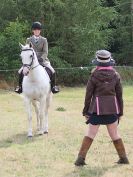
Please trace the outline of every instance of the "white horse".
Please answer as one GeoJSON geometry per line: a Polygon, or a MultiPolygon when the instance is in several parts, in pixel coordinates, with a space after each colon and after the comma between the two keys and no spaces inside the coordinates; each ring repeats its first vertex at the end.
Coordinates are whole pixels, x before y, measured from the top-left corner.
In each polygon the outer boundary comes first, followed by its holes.
{"type": "Polygon", "coordinates": [[[37,126],[38,134],[41,135],[44,133],[48,133],[48,110],[50,103],[51,91],[50,84],[50,80],[48,75],[46,71],[39,63],[35,52],[31,45],[28,45],[28,44],[24,46],[21,44],[20,45],[22,50],[20,55],[22,60],[23,67],[23,71],[24,77],[22,86],[24,97],[26,107],[28,115],[28,137],[32,137],[33,136],[32,131],[32,111],[31,109],[32,103],[35,108],[35,110],[37,118],[37,126]]]}

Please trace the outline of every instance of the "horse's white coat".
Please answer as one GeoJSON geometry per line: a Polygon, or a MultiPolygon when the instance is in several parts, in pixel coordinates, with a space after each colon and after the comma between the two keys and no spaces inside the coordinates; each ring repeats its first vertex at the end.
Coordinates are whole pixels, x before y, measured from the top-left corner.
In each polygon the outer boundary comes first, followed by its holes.
{"type": "Polygon", "coordinates": [[[28,130],[28,135],[29,137],[33,136],[32,133],[32,117],[31,102],[35,108],[35,110],[37,118],[37,128],[39,132],[37,133],[42,134],[45,132],[48,132],[48,110],[50,102],[51,92],[50,84],[50,80],[48,75],[44,68],[40,65],[39,65],[37,57],[35,52],[32,48],[28,45],[25,46],[21,45],[22,49],[21,55],[23,66],[23,74],[25,75],[23,80],[23,84],[22,85],[25,103],[28,115],[28,123],[29,121],[28,130]],[[31,64],[32,58],[33,56],[33,62],[31,66],[29,67],[25,66],[26,63],[27,65],[31,64]],[[24,50],[26,49],[32,49],[33,50],[24,50]]]}

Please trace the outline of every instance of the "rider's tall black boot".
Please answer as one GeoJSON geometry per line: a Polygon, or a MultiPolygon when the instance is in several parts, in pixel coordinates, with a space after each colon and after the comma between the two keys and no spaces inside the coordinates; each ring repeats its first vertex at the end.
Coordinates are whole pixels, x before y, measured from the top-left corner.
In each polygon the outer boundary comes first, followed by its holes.
{"type": "Polygon", "coordinates": [[[54,92],[54,94],[59,92],[59,88],[60,87],[56,86],[56,76],[54,72],[51,79],[51,90],[53,94],[54,92]]]}
{"type": "Polygon", "coordinates": [[[16,87],[15,92],[20,94],[21,92],[22,94],[22,85],[23,79],[24,75],[23,77],[23,73],[22,71],[19,75],[19,85],[16,87]]]}

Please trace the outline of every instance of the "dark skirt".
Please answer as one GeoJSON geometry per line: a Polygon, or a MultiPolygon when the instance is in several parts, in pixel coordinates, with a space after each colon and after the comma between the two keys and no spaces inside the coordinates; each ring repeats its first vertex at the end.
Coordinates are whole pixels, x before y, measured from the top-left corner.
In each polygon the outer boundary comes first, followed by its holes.
{"type": "Polygon", "coordinates": [[[94,114],[89,115],[90,117],[88,121],[87,120],[87,125],[89,123],[93,125],[104,125],[111,124],[117,121],[119,117],[117,114],[105,115],[97,115],[96,113],[92,113],[94,114]]]}

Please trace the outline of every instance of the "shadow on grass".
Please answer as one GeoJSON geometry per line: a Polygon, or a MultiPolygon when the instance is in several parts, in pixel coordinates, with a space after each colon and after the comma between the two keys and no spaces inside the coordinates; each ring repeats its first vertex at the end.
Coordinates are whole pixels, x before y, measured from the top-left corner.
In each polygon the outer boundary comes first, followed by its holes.
{"type": "MultiPolygon", "coordinates": [[[[21,134],[17,134],[11,137],[9,137],[5,139],[0,140],[0,148],[7,148],[11,146],[16,144],[23,145],[30,143],[32,143],[40,139],[39,137],[42,137],[38,135],[34,135],[32,138],[28,138],[27,136],[27,132],[25,132],[21,134]]],[[[43,135],[41,136],[46,136],[44,135],[43,135]]]]}
{"type": "Polygon", "coordinates": [[[74,168],[73,172],[70,173],[65,175],[64,177],[99,177],[104,175],[107,171],[111,169],[116,168],[119,166],[117,165],[113,165],[115,166],[107,167],[91,167],[87,166],[81,167],[75,167],[75,170],[74,168]]]}

